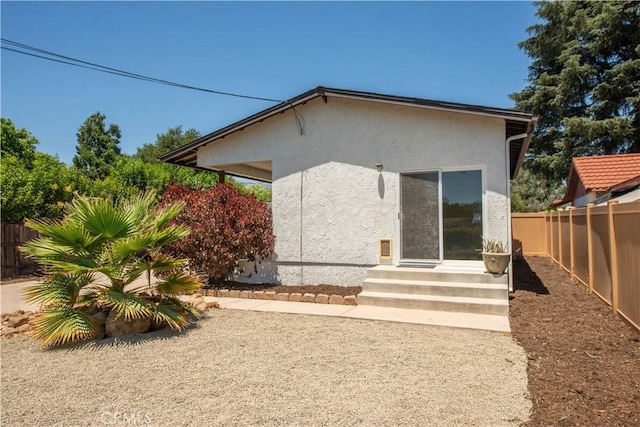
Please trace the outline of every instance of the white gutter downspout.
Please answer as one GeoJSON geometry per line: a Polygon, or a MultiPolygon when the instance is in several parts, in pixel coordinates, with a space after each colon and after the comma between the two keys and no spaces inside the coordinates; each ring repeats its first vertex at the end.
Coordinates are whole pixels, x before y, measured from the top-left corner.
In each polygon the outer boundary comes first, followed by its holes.
{"type": "Polygon", "coordinates": [[[529,136],[529,133],[524,133],[516,135],[507,138],[505,144],[506,183],[506,201],[507,235],[507,246],[509,253],[511,253],[508,270],[508,288],[509,292],[513,292],[513,265],[512,242],[511,204],[510,191],[510,143],[516,140],[523,139],[529,136]]]}

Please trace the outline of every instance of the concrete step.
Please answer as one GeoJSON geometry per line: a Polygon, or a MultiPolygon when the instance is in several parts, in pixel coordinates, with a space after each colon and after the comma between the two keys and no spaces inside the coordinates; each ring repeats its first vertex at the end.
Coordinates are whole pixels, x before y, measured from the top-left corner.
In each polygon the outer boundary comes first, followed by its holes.
{"type": "Polygon", "coordinates": [[[508,288],[506,284],[468,283],[447,282],[415,280],[367,278],[362,284],[363,290],[374,292],[401,293],[409,295],[427,295],[450,296],[503,299],[508,299],[508,288]]]}
{"type": "Polygon", "coordinates": [[[508,315],[509,309],[508,298],[502,299],[431,295],[410,295],[403,293],[379,292],[367,291],[363,290],[358,296],[358,304],[374,306],[439,311],[483,314],[502,315],[508,315]]]}
{"type": "Polygon", "coordinates": [[[440,282],[471,283],[500,284],[508,284],[508,275],[493,275],[484,272],[482,268],[449,268],[441,266],[434,268],[408,267],[383,266],[374,267],[367,270],[367,278],[374,279],[391,279],[440,282]]]}

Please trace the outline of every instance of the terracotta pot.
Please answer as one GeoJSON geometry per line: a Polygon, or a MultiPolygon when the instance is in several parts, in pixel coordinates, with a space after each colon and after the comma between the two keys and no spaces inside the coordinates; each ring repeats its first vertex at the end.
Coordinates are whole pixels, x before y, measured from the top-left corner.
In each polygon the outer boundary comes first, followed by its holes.
{"type": "Polygon", "coordinates": [[[509,264],[511,255],[510,253],[490,253],[482,252],[482,256],[485,267],[488,273],[495,274],[503,274],[507,268],[509,264]]]}

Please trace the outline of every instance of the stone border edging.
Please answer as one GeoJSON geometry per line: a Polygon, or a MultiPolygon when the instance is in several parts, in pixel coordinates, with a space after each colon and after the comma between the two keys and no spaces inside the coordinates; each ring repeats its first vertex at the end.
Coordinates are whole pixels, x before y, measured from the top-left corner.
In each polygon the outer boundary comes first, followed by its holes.
{"type": "Polygon", "coordinates": [[[257,299],[278,301],[304,302],[325,304],[348,305],[357,306],[357,295],[351,295],[346,296],[308,293],[293,293],[269,291],[262,291],[236,290],[222,289],[218,290],[212,289],[201,289],[199,292],[203,295],[207,296],[231,298],[257,299]]]}

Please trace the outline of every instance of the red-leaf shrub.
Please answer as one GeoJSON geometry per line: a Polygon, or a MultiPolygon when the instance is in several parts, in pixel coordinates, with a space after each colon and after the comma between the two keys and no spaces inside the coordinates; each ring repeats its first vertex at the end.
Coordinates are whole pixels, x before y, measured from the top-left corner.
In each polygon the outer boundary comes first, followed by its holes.
{"type": "Polygon", "coordinates": [[[192,190],[185,186],[172,184],[165,191],[162,198],[163,205],[181,201],[185,203],[183,211],[174,218],[171,223],[179,223],[187,225],[192,232],[189,236],[168,246],[167,250],[173,255],[190,259],[191,269],[206,272],[212,281],[226,280],[236,267],[239,260],[245,259],[254,260],[267,257],[273,253],[275,240],[272,230],[271,208],[265,203],[256,199],[253,195],[242,195],[236,188],[229,184],[220,184],[208,189],[192,190]]]}

